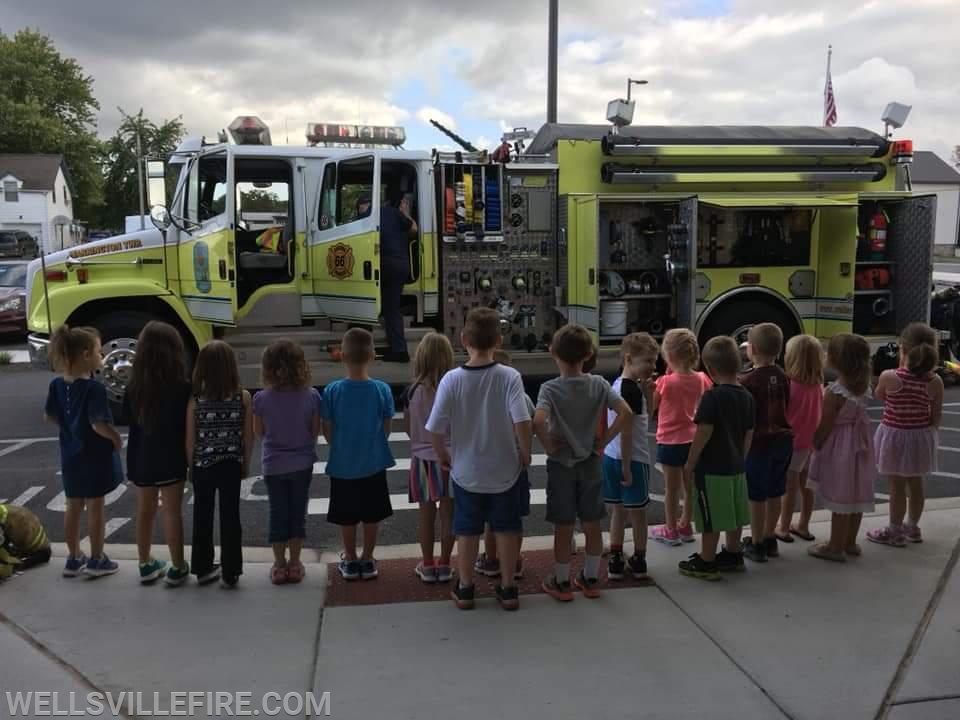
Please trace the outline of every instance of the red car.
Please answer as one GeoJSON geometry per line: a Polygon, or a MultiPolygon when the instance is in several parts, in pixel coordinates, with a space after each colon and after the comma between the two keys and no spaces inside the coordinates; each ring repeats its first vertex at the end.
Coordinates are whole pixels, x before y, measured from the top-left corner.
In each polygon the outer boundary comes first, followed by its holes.
{"type": "Polygon", "coordinates": [[[10,333],[25,334],[27,330],[26,323],[26,279],[28,263],[24,262],[15,262],[0,261],[0,333],[5,334],[10,333]]]}

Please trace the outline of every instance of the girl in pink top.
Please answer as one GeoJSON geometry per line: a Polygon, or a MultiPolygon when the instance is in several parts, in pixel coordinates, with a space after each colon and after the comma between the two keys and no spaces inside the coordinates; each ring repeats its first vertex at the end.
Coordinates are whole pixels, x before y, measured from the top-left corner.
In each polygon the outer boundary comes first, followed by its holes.
{"type": "Polygon", "coordinates": [[[707,375],[694,369],[699,361],[699,349],[695,335],[688,329],[673,329],[666,334],[662,346],[662,353],[669,371],[657,380],[650,414],[658,413],[656,461],[661,465],[665,479],[665,524],[652,527],[648,536],[653,540],[672,546],[679,546],[683,542],[695,542],[691,526],[692,504],[689,490],[692,478],[684,469],[696,429],[694,419],[700,399],[712,383],[707,375]],[[682,513],[679,508],[681,495],[683,499],[682,513]]]}
{"type": "Polygon", "coordinates": [[[890,491],[889,526],[867,532],[868,541],[902,548],[909,542],[922,543],[919,521],[924,505],[923,476],[937,470],[938,428],[942,415],[944,389],[943,382],[933,371],[939,362],[938,337],[933,329],[923,323],[913,323],[905,329],[900,339],[900,368],[881,373],[876,391],[876,398],[884,402],[883,417],[875,435],[879,472],[888,476],[890,491]],[[909,510],[907,514],[907,498],[909,494],[909,510]]]}
{"type": "Polygon", "coordinates": [[[405,392],[403,397],[405,429],[410,439],[411,453],[408,493],[409,502],[419,503],[418,535],[423,557],[415,569],[415,574],[425,583],[448,582],[452,577],[450,559],[454,543],[452,530],[453,504],[448,472],[443,470],[431,443],[431,434],[425,430],[425,423],[431,412],[437,388],[443,375],[454,367],[453,349],[447,337],[435,332],[423,337],[417,348],[414,361],[415,381],[405,392]],[[439,504],[441,555],[438,562],[434,559],[434,528],[439,504]]]}
{"type": "Polygon", "coordinates": [[[793,336],[787,343],[785,354],[785,371],[790,380],[790,391],[786,417],[794,433],[793,454],[787,477],[787,490],[781,501],[781,514],[775,533],[779,542],[792,543],[794,535],[808,541],[815,540],[808,530],[814,504],[814,493],[806,485],[809,462],[813,449],[813,438],[821,417],[823,402],[823,375],[824,355],[822,345],[818,339],[809,335],[793,336]],[[796,497],[800,492],[800,516],[798,525],[792,523],[796,497]]]}
{"type": "Polygon", "coordinates": [[[874,510],[874,487],[877,473],[871,424],[867,412],[871,371],[870,346],[860,335],[841,333],[832,337],[827,348],[827,363],[839,377],[826,388],[822,415],[813,440],[815,449],[810,462],[808,486],[819,493],[823,507],[832,512],[829,542],[812,545],[808,549],[809,554],[820,559],[843,562],[847,555],[859,556],[862,550],[856,541],[863,514],[874,510]]]}

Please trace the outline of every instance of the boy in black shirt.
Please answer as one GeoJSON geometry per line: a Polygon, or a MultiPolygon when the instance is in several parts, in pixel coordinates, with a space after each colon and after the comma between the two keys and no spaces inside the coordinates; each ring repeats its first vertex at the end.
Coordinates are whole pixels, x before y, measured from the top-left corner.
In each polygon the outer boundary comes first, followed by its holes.
{"type": "Polygon", "coordinates": [[[701,552],[678,564],[681,574],[708,580],[720,580],[719,571],[744,570],[743,557],[740,547],[741,528],[750,521],[744,460],[751,443],[754,424],[754,402],[751,394],[737,383],[737,373],[740,367],[740,354],[735,342],[728,336],[711,338],[702,351],[702,360],[715,385],[702,396],[695,418],[697,431],[688,456],[687,469],[693,476],[694,517],[697,530],[701,533],[701,552]],[[720,531],[726,531],[726,546],[720,554],[716,552],[720,531]]]}

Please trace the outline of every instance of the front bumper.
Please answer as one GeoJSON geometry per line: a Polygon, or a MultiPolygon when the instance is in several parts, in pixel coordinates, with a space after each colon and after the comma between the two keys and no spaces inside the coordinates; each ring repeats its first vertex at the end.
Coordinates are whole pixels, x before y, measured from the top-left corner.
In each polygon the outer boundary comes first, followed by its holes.
{"type": "Polygon", "coordinates": [[[28,337],[28,346],[31,364],[35,366],[49,369],[51,368],[48,354],[49,338],[43,335],[32,333],[28,337]]]}

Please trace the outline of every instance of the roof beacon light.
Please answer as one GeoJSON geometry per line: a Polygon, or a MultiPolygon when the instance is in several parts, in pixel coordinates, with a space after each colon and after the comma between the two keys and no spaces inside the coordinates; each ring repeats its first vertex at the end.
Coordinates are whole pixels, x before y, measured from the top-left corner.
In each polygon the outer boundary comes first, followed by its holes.
{"type": "Polygon", "coordinates": [[[311,145],[324,144],[339,144],[382,145],[396,147],[402,146],[406,140],[406,135],[403,127],[389,126],[364,126],[326,123],[309,123],[305,132],[307,140],[311,145]]]}
{"type": "Polygon", "coordinates": [[[228,127],[228,131],[233,138],[235,143],[239,145],[271,145],[271,139],[269,129],[258,116],[238,116],[228,127]]]}
{"type": "Polygon", "coordinates": [[[891,160],[893,164],[908,164],[913,162],[913,145],[912,140],[898,140],[893,142],[893,147],[891,155],[891,160]]]}

